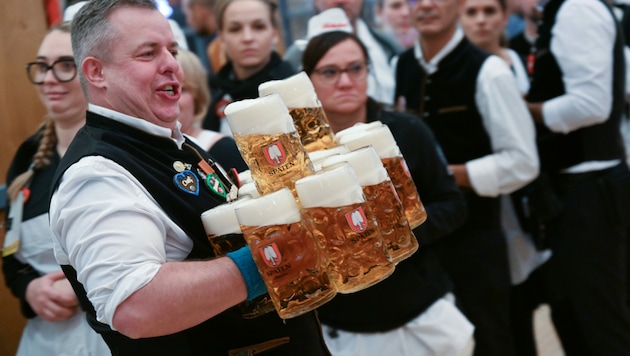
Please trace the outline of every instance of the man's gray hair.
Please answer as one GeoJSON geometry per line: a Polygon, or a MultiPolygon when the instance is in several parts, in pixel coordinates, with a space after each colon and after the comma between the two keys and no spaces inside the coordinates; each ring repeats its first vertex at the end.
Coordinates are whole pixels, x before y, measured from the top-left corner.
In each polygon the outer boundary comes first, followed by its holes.
{"type": "MultiPolygon", "coordinates": [[[[81,8],[74,18],[72,22],[71,42],[75,61],[79,67],[79,73],[81,85],[87,96],[87,82],[80,68],[85,58],[93,56],[103,60],[109,60],[111,45],[117,40],[117,36],[121,35],[114,30],[109,21],[109,17],[114,10],[125,7],[133,7],[157,10],[157,6],[153,0],[91,0],[81,8]]],[[[135,34],[126,34],[132,36],[135,34]]]]}

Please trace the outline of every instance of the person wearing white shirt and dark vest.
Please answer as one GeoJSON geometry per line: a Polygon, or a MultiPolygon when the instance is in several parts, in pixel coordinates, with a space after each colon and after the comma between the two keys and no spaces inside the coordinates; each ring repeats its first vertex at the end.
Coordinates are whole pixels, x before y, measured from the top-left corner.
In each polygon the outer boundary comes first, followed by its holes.
{"type": "Polygon", "coordinates": [[[100,333],[114,355],[249,355],[263,352],[269,355],[328,355],[316,316],[312,312],[285,322],[273,313],[247,321],[234,306],[264,293],[266,289],[247,247],[231,252],[225,257],[214,257],[200,218],[204,211],[226,202],[228,193],[236,188],[203,149],[182,135],[178,121],[183,72],[175,57],[178,48],[167,21],[151,0],[100,0],[88,2],[73,21],[72,43],[83,86],[89,101],[85,127],[80,130],[64,156],[55,175],[50,206],[50,218],[55,256],[72,285],[93,329],[100,333]]]}
{"type": "Polygon", "coordinates": [[[582,0],[552,0],[545,4],[536,47],[538,51],[531,88],[527,98],[529,107],[536,124],[538,135],[537,139],[542,170],[547,172],[564,207],[563,214],[546,226],[553,255],[543,269],[549,282],[546,291],[552,311],[552,319],[567,354],[610,355],[630,355],[630,312],[624,300],[626,276],[625,263],[628,225],[630,221],[630,173],[624,161],[625,157],[619,126],[624,103],[625,67],[623,52],[623,36],[606,1],[582,0]]]}
{"type": "Polygon", "coordinates": [[[417,2],[412,8],[412,17],[420,34],[418,43],[400,56],[396,73],[396,97],[406,110],[417,113],[432,129],[460,188],[464,191],[468,204],[469,216],[466,224],[436,246],[440,259],[454,283],[454,292],[459,306],[475,327],[475,355],[513,355],[515,351],[510,326],[509,309],[511,280],[505,239],[500,222],[500,194],[509,194],[533,180],[539,174],[532,120],[517,88],[514,77],[507,65],[501,58],[487,53],[470,44],[458,26],[459,16],[463,10],[464,0],[434,0],[417,2]]]}

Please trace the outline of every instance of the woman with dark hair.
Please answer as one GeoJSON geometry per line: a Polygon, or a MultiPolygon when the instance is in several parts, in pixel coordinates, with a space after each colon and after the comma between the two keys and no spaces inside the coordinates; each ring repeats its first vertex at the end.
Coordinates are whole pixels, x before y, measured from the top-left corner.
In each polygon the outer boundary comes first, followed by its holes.
{"type": "Polygon", "coordinates": [[[55,259],[49,225],[48,204],[53,175],[62,157],[77,132],[84,124],[88,104],[80,85],[71,45],[69,23],[63,23],[52,28],[45,36],[39,48],[36,61],[27,64],[28,79],[36,86],[39,97],[47,112],[46,119],[38,131],[21,144],[9,168],[7,177],[11,224],[6,236],[3,251],[3,270],[7,286],[20,301],[21,312],[28,319],[16,355],[109,355],[109,349],[99,335],[91,329],[87,322],[85,314],[80,308],[75,293],[55,259]]]}
{"type": "Polygon", "coordinates": [[[266,81],[286,78],[294,74],[291,65],[281,59],[274,49],[278,41],[278,30],[275,16],[276,4],[270,0],[219,0],[214,7],[218,31],[218,38],[221,42],[229,61],[210,79],[210,90],[212,94],[211,105],[203,124],[203,128],[231,135],[229,127],[225,118],[224,109],[230,102],[258,97],[258,85],[266,81]]]}
{"type": "Polygon", "coordinates": [[[450,294],[451,284],[435,257],[431,244],[451,232],[464,222],[467,210],[464,199],[447,169],[431,131],[417,118],[408,114],[385,111],[367,95],[367,74],[369,61],[366,48],[354,34],[336,31],[321,34],[312,38],[303,54],[303,69],[309,75],[332,127],[335,132],[360,123],[380,121],[389,127],[404,157],[427,212],[428,220],[414,231],[421,247],[414,255],[398,264],[393,275],[378,284],[357,293],[337,296],[318,310],[326,342],[333,354],[372,355],[407,355],[440,354],[458,355],[466,348],[471,339],[473,327],[454,305],[450,294]]]}

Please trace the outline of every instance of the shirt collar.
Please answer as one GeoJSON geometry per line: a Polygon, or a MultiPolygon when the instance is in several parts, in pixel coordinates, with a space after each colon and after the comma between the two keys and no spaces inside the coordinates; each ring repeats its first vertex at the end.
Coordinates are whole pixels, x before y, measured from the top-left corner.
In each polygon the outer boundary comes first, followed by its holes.
{"type": "Polygon", "coordinates": [[[415,56],[419,63],[425,70],[428,74],[432,74],[437,71],[438,67],[440,61],[454,49],[464,37],[463,29],[458,25],[453,35],[447,44],[428,62],[424,61],[422,50],[420,45],[420,41],[416,41],[414,48],[414,52],[415,56]]]}
{"type": "Polygon", "coordinates": [[[177,145],[181,149],[185,139],[180,130],[181,124],[178,120],[176,123],[176,127],[172,130],[149,122],[143,119],[124,114],[123,113],[90,103],[87,110],[92,112],[127,125],[143,131],[153,135],[172,139],[177,145]]]}

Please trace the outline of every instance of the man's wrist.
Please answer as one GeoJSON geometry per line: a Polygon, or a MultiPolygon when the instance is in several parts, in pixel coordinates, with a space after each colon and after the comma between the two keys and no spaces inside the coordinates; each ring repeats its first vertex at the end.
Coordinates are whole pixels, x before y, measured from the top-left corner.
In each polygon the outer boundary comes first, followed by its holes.
{"type": "Polygon", "coordinates": [[[250,301],[259,296],[267,292],[266,286],[262,278],[252,257],[249,247],[245,246],[233,252],[229,252],[226,256],[232,260],[236,265],[241,273],[245,282],[247,289],[247,300],[250,301]]]}

